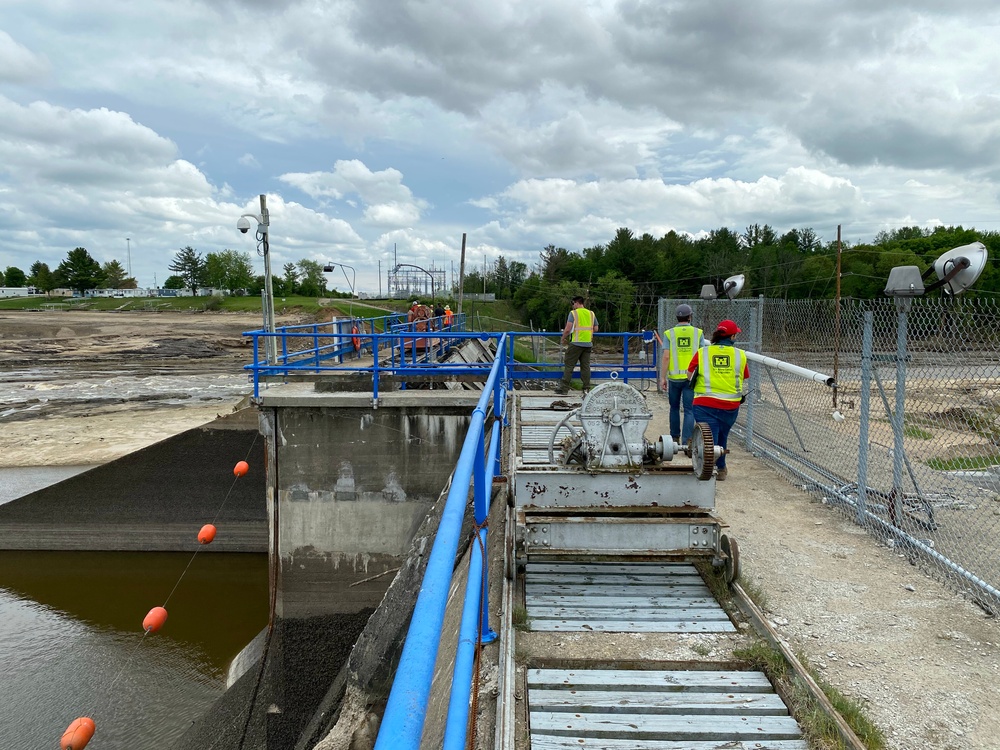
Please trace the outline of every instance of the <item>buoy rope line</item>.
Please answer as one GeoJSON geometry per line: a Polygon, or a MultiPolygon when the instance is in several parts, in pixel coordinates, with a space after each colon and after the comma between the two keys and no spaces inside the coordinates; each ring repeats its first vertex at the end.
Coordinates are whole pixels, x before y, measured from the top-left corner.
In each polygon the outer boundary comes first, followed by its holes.
{"type": "MultiPolygon", "coordinates": [[[[142,622],[143,633],[140,639],[132,649],[111,681],[107,692],[109,704],[114,686],[129,667],[131,662],[148,635],[159,631],[168,619],[166,605],[176,591],[201,549],[200,546],[193,554],[162,605],[151,609],[142,622]]],[[[96,725],[92,718],[83,716],[72,721],[63,734],[60,741],[60,750],[84,750],[96,732],[96,725]]],[[[216,529],[215,525],[235,487],[237,481],[249,472],[248,460],[257,441],[256,433],[244,460],[237,462],[233,470],[234,479],[222,502],[216,510],[211,523],[204,525],[198,534],[198,542],[203,546],[211,543],[215,539],[216,529]]]]}

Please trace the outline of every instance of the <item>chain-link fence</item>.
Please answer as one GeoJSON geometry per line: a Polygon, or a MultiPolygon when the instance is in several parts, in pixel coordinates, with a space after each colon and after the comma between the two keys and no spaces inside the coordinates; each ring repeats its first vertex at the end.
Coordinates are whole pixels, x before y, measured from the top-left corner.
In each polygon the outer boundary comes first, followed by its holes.
{"type": "Polygon", "coordinates": [[[733,319],[743,330],[737,346],[836,378],[835,389],[780,369],[751,362],[750,396],[742,408],[737,430],[746,448],[776,466],[790,479],[826,503],[839,508],[881,540],[992,611],[1000,610],[1000,339],[1000,307],[991,300],[922,298],[911,300],[842,300],[838,308],[833,300],[660,300],[660,329],[673,324],[676,305],[685,301],[695,309],[694,323],[709,333],[721,319],[733,319]]]}

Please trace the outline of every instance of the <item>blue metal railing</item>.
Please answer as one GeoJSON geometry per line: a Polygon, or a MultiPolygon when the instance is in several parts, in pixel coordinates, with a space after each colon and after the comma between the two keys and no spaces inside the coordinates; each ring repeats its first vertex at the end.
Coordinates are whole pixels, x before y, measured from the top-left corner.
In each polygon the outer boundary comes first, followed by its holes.
{"type": "MultiPolygon", "coordinates": [[[[507,336],[503,335],[483,391],[473,415],[455,471],[423,579],[374,750],[416,750],[420,744],[458,546],[471,483],[473,488],[478,541],[473,545],[473,558],[470,565],[445,738],[446,747],[464,748],[474,651],[481,627],[485,638],[490,631],[486,622],[485,557],[486,530],[481,527],[487,517],[495,460],[490,460],[488,476],[485,454],[486,414],[491,405],[495,418],[500,416],[505,405],[506,348],[507,336]]],[[[499,449],[499,418],[491,432],[491,456],[499,449]]]]}
{"type": "MultiPolygon", "coordinates": [[[[448,353],[468,340],[477,339],[498,345],[502,336],[508,336],[505,355],[508,363],[503,381],[558,379],[562,376],[562,362],[532,362],[526,351],[536,349],[526,345],[515,350],[516,341],[531,342],[534,338],[556,342],[561,334],[540,332],[474,333],[465,330],[465,316],[455,316],[451,327],[438,318],[422,323],[406,322],[403,314],[383,317],[284,327],[277,329],[273,334],[260,330],[244,333],[253,339],[253,363],[244,367],[252,374],[254,398],[258,398],[261,379],[300,374],[367,373],[372,377],[373,398],[379,398],[381,375],[441,376],[472,375],[486,378],[490,367],[480,362],[442,362],[448,353]],[[269,362],[262,356],[264,339],[277,338],[277,361],[269,362]],[[372,358],[371,364],[351,363],[351,356],[372,358]],[[520,361],[514,354],[525,351],[520,361]]],[[[597,340],[621,340],[621,361],[591,362],[591,380],[620,378],[627,382],[633,379],[655,379],[659,352],[651,333],[599,333],[597,340]]]]}
{"type": "MultiPolygon", "coordinates": [[[[480,375],[486,382],[472,418],[452,480],[374,750],[417,750],[422,736],[458,546],[471,484],[473,492],[476,529],[472,545],[443,741],[446,750],[463,750],[466,746],[475,655],[479,643],[488,643],[496,637],[488,623],[487,521],[493,478],[501,475],[501,432],[506,420],[506,394],[516,380],[561,378],[562,363],[516,361],[515,339],[554,338],[561,333],[475,333],[464,331],[465,316],[456,316],[451,328],[432,320],[429,326],[404,322],[399,316],[352,322],[349,330],[322,330],[327,324],[281,328],[274,335],[281,339],[279,361],[272,363],[259,360],[264,330],[244,334],[253,337],[254,363],[245,368],[253,372],[255,398],[259,397],[260,378],[295,373],[370,372],[374,398],[378,400],[380,375],[480,375]],[[473,339],[495,343],[494,362],[439,362],[445,352],[473,339]],[[345,365],[342,358],[354,351],[375,353],[371,365],[345,365]],[[487,412],[495,417],[487,440],[487,412]],[[353,337],[360,337],[362,345],[355,350],[353,337]]],[[[655,379],[658,351],[651,332],[598,334],[599,338],[621,338],[622,361],[591,364],[591,379],[655,379]]]]}

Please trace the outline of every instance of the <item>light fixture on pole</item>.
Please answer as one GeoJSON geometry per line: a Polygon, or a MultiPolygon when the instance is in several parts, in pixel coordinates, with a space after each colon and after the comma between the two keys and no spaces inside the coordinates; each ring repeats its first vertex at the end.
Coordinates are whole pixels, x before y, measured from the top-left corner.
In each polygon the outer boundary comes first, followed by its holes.
{"type": "Polygon", "coordinates": [[[333,272],[335,267],[341,267],[345,278],[351,289],[352,297],[356,296],[355,288],[356,272],[354,268],[346,264],[335,262],[328,262],[323,269],[324,273],[329,273],[333,272]],[[346,272],[347,268],[352,271],[352,278],[348,279],[346,272]]]}
{"type": "Polygon", "coordinates": [[[739,295],[744,287],[745,283],[745,274],[737,274],[726,279],[723,284],[723,291],[729,299],[733,299],[739,295]]]}
{"type": "Polygon", "coordinates": [[[323,269],[324,273],[329,273],[333,272],[335,267],[340,266],[351,291],[351,301],[349,304],[349,315],[353,320],[353,298],[356,296],[355,291],[356,271],[353,267],[342,263],[332,262],[328,262],[323,269]],[[348,279],[346,272],[347,268],[352,271],[352,278],[348,279]]]}
{"type": "MultiPolygon", "coordinates": [[[[916,265],[892,267],[884,290],[885,294],[895,299],[897,314],[896,339],[896,400],[894,413],[889,415],[893,430],[893,483],[887,504],[889,520],[894,526],[898,525],[902,516],[903,491],[902,474],[905,457],[904,434],[907,360],[908,314],[911,308],[913,298],[922,296],[928,292],[941,289],[945,297],[953,298],[961,294],[974,284],[984,270],[988,257],[987,249],[982,242],[974,242],[948,251],[939,256],[923,274],[916,265]],[[937,280],[925,287],[924,282],[933,274],[937,276],[937,280]]],[[[859,458],[860,465],[867,466],[867,435],[862,434],[862,454],[859,458]]],[[[862,383],[862,415],[867,416],[867,384],[862,383]]],[[[863,505],[866,501],[866,483],[859,478],[860,499],[863,505]]],[[[863,375],[865,365],[863,352],[863,375]]]]}
{"type": "Polygon", "coordinates": [[[262,302],[265,331],[268,335],[265,341],[265,350],[268,363],[274,365],[277,360],[277,344],[275,336],[275,319],[273,290],[269,250],[269,214],[266,205],[266,195],[260,194],[260,214],[242,214],[237,223],[237,229],[245,235],[252,227],[251,220],[256,221],[258,226],[256,236],[258,243],[258,254],[264,258],[265,282],[265,287],[262,294],[262,302]]]}

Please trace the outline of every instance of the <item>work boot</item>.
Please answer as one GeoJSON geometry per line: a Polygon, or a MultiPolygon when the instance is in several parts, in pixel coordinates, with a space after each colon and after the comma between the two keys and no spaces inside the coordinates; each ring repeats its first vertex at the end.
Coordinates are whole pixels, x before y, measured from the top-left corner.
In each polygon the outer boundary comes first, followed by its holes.
{"type": "Polygon", "coordinates": [[[728,475],[728,472],[726,468],[719,468],[717,472],[717,476],[716,477],[717,481],[725,481],[728,475]]]}

